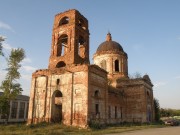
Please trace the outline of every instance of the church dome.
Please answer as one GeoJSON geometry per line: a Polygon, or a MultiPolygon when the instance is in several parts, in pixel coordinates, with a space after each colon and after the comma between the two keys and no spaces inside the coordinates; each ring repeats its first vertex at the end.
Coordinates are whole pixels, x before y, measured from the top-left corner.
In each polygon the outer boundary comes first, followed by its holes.
{"type": "Polygon", "coordinates": [[[116,52],[124,52],[122,46],[118,43],[114,41],[112,41],[112,38],[110,33],[108,33],[106,39],[106,41],[100,44],[96,52],[97,53],[109,52],[109,51],[113,52],[111,51],[116,52]]]}

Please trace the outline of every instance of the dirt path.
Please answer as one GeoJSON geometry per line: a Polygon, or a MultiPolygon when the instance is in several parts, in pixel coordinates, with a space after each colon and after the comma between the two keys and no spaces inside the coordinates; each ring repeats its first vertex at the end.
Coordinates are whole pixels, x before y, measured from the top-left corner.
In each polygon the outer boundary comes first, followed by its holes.
{"type": "Polygon", "coordinates": [[[176,127],[159,128],[148,129],[135,131],[125,133],[115,134],[107,134],[110,135],[180,135],[180,126],[176,127]]]}

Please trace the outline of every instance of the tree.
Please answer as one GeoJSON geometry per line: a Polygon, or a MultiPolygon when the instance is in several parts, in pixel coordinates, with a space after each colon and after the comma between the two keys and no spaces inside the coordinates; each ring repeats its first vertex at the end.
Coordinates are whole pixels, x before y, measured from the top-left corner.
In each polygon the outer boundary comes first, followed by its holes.
{"type": "Polygon", "coordinates": [[[135,79],[136,78],[142,78],[142,77],[141,73],[137,72],[134,74],[135,79]]]}
{"type": "Polygon", "coordinates": [[[4,56],[4,55],[2,51],[2,43],[4,40],[4,39],[1,35],[0,38],[0,56],[4,56]]]}
{"type": "Polygon", "coordinates": [[[159,101],[156,99],[154,99],[154,109],[155,113],[154,111],[155,115],[155,121],[157,121],[157,123],[160,119],[160,108],[159,101]]]}
{"type": "Polygon", "coordinates": [[[2,81],[0,88],[3,92],[3,94],[0,98],[0,110],[2,115],[6,116],[6,122],[8,122],[8,119],[10,107],[10,101],[15,99],[22,91],[21,85],[16,81],[20,78],[20,74],[19,71],[18,71],[21,66],[20,62],[25,58],[25,53],[23,49],[19,48],[17,49],[12,49],[9,57],[6,59],[7,61],[8,68],[6,69],[7,71],[7,73],[4,81],[2,81]]]}
{"type": "Polygon", "coordinates": [[[167,117],[180,116],[180,110],[172,109],[168,109],[164,108],[166,109],[162,108],[161,107],[160,112],[161,117],[167,117]]]}
{"type": "Polygon", "coordinates": [[[138,79],[142,78],[142,77],[141,73],[137,72],[136,71],[133,75],[129,75],[129,78],[132,79],[138,79]]]}

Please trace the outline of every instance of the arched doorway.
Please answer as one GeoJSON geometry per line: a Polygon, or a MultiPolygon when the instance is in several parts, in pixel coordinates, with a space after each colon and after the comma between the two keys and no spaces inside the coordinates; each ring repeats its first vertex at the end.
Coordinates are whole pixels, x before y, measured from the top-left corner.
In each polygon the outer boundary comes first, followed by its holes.
{"type": "Polygon", "coordinates": [[[53,93],[52,100],[52,122],[61,122],[62,120],[62,99],[63,95],[62,95],[61,91],[57,90],[53,93]]]}

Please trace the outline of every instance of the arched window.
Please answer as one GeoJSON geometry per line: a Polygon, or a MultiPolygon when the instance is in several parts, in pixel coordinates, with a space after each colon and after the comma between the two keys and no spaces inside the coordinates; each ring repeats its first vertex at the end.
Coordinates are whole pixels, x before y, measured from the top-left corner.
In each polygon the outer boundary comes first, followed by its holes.
{"type": "Polygon", "coordinates": [[[115,60],[115,72],[119,72],[119,60],[115,60]]]}
{"type": "Polygon", "coordinates": [[[85,24],[83,19],[79,19],[78,23],[78,27],[79,26],[85,30],[86,29],[85,24]]]}
{"type": "Polygon", "coordinates": [[[67,65],[62,61],[58,63],[57,62],[56,68],[66,67],[65,66],[67,65]]]}
{"type": "Polygon", "coordinates": [[[62,92],[57,90],[55,94],[55,97],[62,97],[62,92]]]}
{"type": "Polygon", "coordinates": [[[85,41],[84,37],[80,35],[79,37],[78,44],[78,55],[83,58],[85,57],[85,41]]]}
{"type": "Polygon", "coordinates": [[[99,91],[97,89],[94,93],[94,97],[99,97],[99,91]]]}
{"type": "Polygon", "coordinates": [[[70,23],[69,22],[69,18],[68,17],[64,17],[60,20],[59,25],[60,26],[70,23]]]}
{"type": "Polygon", "coordinates": [[[67,47],[68,41],[68,36],[65,34],[61,35],[58,39],[57,46],[57,56],[62,56],[66,53],[67,49],[68,45],[67,47]]]}
{"type": "Polygon", "coordinates": [[[106,70],[106,60],[102,60],[100,64],[101,68],[104,68],[102,69],[106,70]]]}

